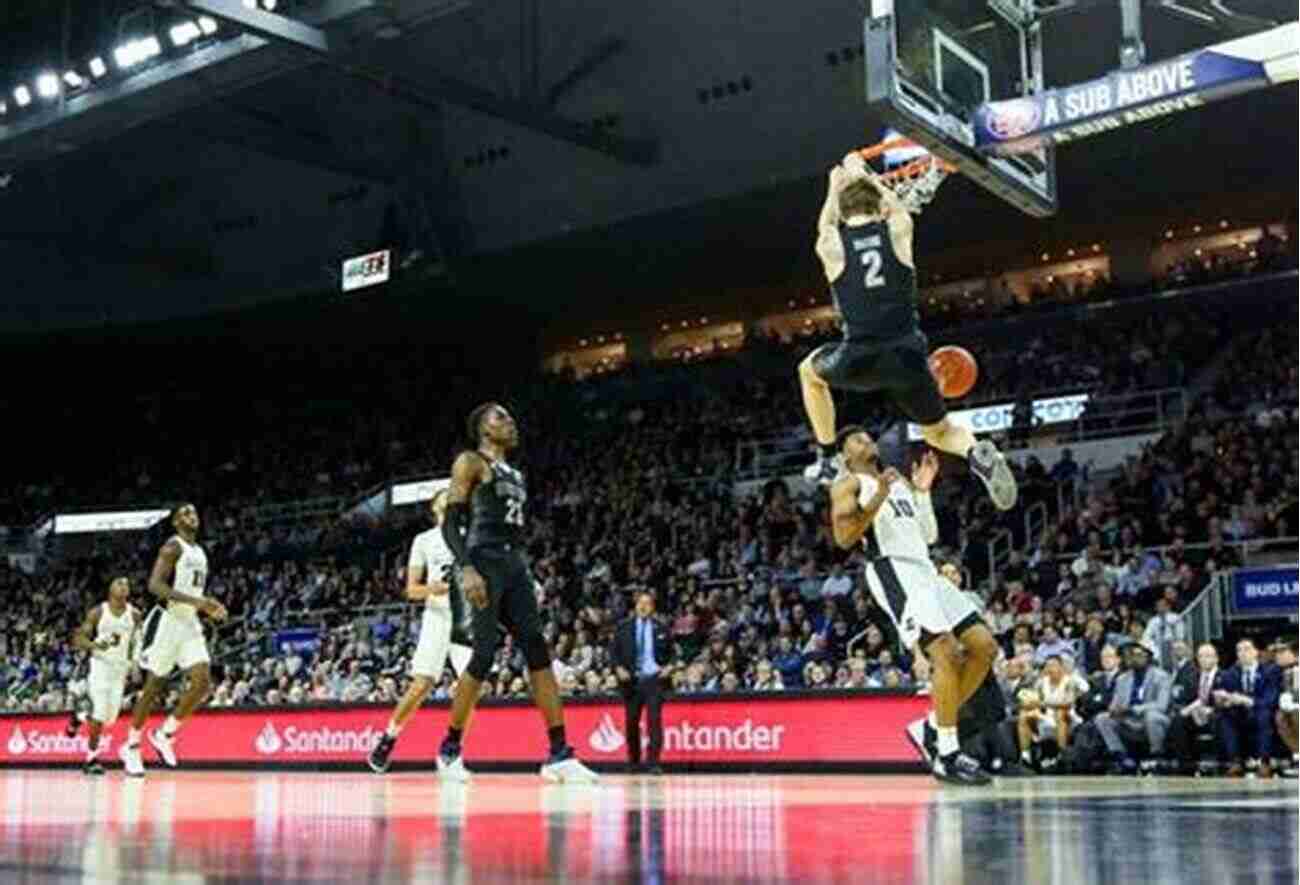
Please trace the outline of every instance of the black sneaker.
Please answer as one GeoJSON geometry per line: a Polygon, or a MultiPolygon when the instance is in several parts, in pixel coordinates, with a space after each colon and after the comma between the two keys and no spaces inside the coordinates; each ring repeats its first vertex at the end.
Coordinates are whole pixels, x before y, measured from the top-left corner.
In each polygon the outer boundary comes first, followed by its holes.
{"type": "Polygon", "coordinates": [[[96,776],[105,774],[105,768],[95,759],[86,762],[83,766],[83,774],[87,775],[96,776]]]}
{"type": "Polygon", "coordinates": [[[813,464],[804,469],[803,474],[804,479],[810,483],[816,485],[829,487],[835,480],[840,472],[838,456],[834,458],[821,457],[813,464]]]}
{"type": "Polygon", "coordinates": [[[933,768],[934,777],[943,782],[964,785],[980,786],[990,784],[993,780],[981,767],[977,761],[961,752],[954,752],[937,759],[933,768]]]}
{"type": "Polygon", "coordinates": [[[395,744],[396,739],[385,733],[376,744],[368,756],[367,762],[372,771],[382,774],[388,770],[390,763],[390,756],[395,744]]]}
{"type": "Polygon", "coordinates": [[[922,718],[909,723],[905,730],[906,737],[922,757],[926,765],[933,765],[934,760],[938,758],[937,743],[937,732],[929,723],[928,718],[922,718]]]}

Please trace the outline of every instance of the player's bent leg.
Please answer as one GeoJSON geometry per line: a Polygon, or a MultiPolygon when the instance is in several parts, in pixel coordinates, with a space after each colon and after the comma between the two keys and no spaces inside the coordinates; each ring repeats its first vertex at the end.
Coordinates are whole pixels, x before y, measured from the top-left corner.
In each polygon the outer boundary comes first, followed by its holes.
{"type": "Polygon", "coordinates": [[[394,711],[385,733],[378,740],[367,758],[367,764],[376,774],[388,771],[392,751],[402,729],[431,692],[434,686],[434,680],[428,675],[416,675],[394,711]]]}
{"type": "Polygon", "coordinates": [[[987,785],[991,780],[975,760],[961,752],[957,731],[957,719],[960,706],[959,695],[962,650],[952,633],[938,635],[929,634],[921,638],[921,647],[931,663],[932,694],[937,724],[937,756],[933,768],[936,778],[945,782],[966,785],[987,785]]]}
{"type": "Polygon", "coordinates": [[[983,684],[997,656],[998,646],[990,631],[977,614],[975,614],[955,627],[953,632],[964,653],[960,665],[958,688],[959,707],[973,697],[983,684]]]}
{"type": "Polygon", "coordinates": [[[922,425],[922,435],[929,445],[938,450],[966,458],[972,472],[984,485],[995,506],[1001,510],[1009,510],[1015,505],[1018,495],[1017,483],[1003,455],[992,442],[985,440],[976,440],[970,429],[957,425],[946,417],[939,422],[922,425]]]}
{"type": "Polygon", "coordinates": [[[804,476],[809,482],[825,485],[833,481],[837,471],[835,463],[836,417],[833,395],[829,384],[818,370],[817,362],[833,345],[828,345],[814,351],[799,364],[798,371],[803,402],[807,416],[820,450],[818,460],[804,470],[804,476]]]}
{"type": "Polygon", "coordinates": [[[126,775],[133,777],[142,777],[145,773],[140,751],[140,743],[144,726],[166,684],[165,678],[147,670],[148,675],[133,710],[132,722],[127,739],[119,752],[119,756],[123,762],[126,775]]]}
{"type": "Polygon", "coordinates": [[[207,699],[211,695],[212,687],[209,661],[203,660],[191,665],[187,668],[188,687],[178,702],[175,710],[166,720],[161,728],[152,730],[149,734],[149,741],[168,767],[176,768],[178,764],[173,741],[180,728],[207,699]]]}

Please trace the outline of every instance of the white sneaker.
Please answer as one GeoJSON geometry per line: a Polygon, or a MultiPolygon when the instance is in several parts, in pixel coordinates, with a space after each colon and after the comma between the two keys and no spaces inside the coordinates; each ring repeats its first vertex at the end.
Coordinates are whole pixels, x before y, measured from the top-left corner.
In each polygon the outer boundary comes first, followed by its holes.
{"type": "Polygon", "coordinates": [[[543,779],[552,783],[575,783],[596,784],[599,779],[598,775],[584,765],[576,758],[569,758],[554,762],[548,762],[541,767],[540,774],[543,779]]]}
{"type": "Polygon", "coordinates": [[[1016,481],[1004,457],[993,443],[986,440],[981,440],[975,444],[969,452],[968,463],[972,472],[984,485],[996,508],[1003,511],[1011,509],[1015,504],[1018,496],[1018,489],[1016,481]]]}
{"type": "Polygon", "coordinates": [[[458,755],[450,759],[439,754],[437,761],[437,768],[439,776],[443,781],[454,783],[468,783],[471,778],[471,772],[465,767],[462,757],[458,755]]]}
{"type": "Polygon", "coordinates": [[[120,749],[118,754],[124,765],[125,774],[130,777],[142,777],[146,774],[138,746],[132,746],[124,744],[120,749]]]}
{"type": "Polygon", "coordinates": [[[149,741],[168,767],[175,768],[179,765],[171,739],[158,729],[148,732],[149,741]]]}

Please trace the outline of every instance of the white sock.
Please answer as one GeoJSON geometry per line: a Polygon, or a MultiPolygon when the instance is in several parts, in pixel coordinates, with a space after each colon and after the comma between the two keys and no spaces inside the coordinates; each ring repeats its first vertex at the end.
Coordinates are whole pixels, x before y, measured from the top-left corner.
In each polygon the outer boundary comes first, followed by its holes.
{"type": "Polygon", "coordinates": [[[129,730],[126,746],[131,747],[135,747],[139,745],[142,733],[142,730],[132,727],[129,730]]]}
{"type": "Polygon", "coordinates": [[[390,720],[386,730],[387,736],[394,739],[398,737],[402,729],[401,725],[397,724],[396,720],[390,720]]]}
{"type": "Polygon", "coordinates": [[[181,727],[181,722],[174,717],[169,715],[162,728],[163,734],[169,738],[175,734],[181,727]]]}
{"type": "Polygon", "coordinates": [[[927,722],[930,728],[938,730],[938,725],[937,720],[935,714],[932,709],[927,716],[927,722]]]}
{"type": "Polygon", "coordinates": [[[941,726],[937,728],[938,736],[938,752],[941,757],[947,756],[953,753],[958,752],[960,748],[957,736],[957,729],[955,726],[945,727],[941,726]]]}
{"type": "Polygon", "coordinates": [[[94,761],[97,757],[99,753],[99,746],[89,749],[87,754],[86,761],[89,762],[94,761]]]}

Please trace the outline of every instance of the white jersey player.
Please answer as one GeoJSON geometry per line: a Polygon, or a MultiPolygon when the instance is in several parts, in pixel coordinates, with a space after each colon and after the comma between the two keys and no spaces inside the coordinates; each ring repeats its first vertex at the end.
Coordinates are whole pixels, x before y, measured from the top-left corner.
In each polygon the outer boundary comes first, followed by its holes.
{"type": "Polygon", "coordinates": [[[996,653],[996,644],[972,602],[939,575],[929,556],[929,545],[937,540],[938,530],[929,491],[939,468],[937,456],[930,450],[912,469],[911,484],[893,468],[881,469],[875,442],[865,430],[850,426],[840,433],[841,456],[848,472],[832,484],[832,526],[837,545],[847,549],[861,542],[867,555],[866,579],[876,603],[890,615],[905,650],[926,654],[931,664],[935,751],[934,774],[942,781],[964,784],[984,784],[990,781],[977,762],[960,752],[956,731],[959,706],[982,684],[996,653]]]}
{"type": "MultiPolygon", "coordinates": [[[[119,715],[132,658],[132,649],[139,624],[138,612],[128,601],[130,588],[128,579],[119,576],[111,582],[107,600],[91,608],[73,638],[73,647],[90,653],[89,675],[87,681],[87,691],[91,705],[88,721],[88,752],[83,770],[86,774],[99,775],[105,771],[98,760],[102,729],[116,721],[119,715]]],[[[70,737],[80,728],[81,719],[75,712],[67,730],[70,737]]]]}
{"type": "Polygon", "coordinates": [[[444,541],[440,526],[445,514],[446,490],[436,492],[429,505],[434,526],[414,538],[408,559],[405,594],[408,599],[424,601],[418,644],[411,662],[411,684],[392,715],[387,730],[372,750],[367,762],[373,770],[380,773],[388,769],[392,750],[402,729],[442,677],[449,656],[455,673],[459,676],[468,664],[473,651],[469,644],[453,642],[453,633],[458,624],[459,599],[452,593],[449,578],[455,559],[444,541]]]}
{"type": "Polygon", "coordinates": [[[228,615],[221,603],[205,594],[209,568],[206,553],[196,540],[199,524],[198,509],[187,503],[173,512],[172,522],[177,533],[162,546],[150,576],[149,588],[159,602],[145,618],[138,657],[140,666],[147,673],[146,682],[134,709],[132,726],[120,754],[129,776],[144,776],[139,746],[146,721],[173,671],[178,667],[188,678],[188,687],[162,728],[150,730],[149,740],[161,759],[171,768],[178,764],[172,741],[181,726],[209,695],[211,684],[209,658],[199,613],[221,622],[228,615]]]}

